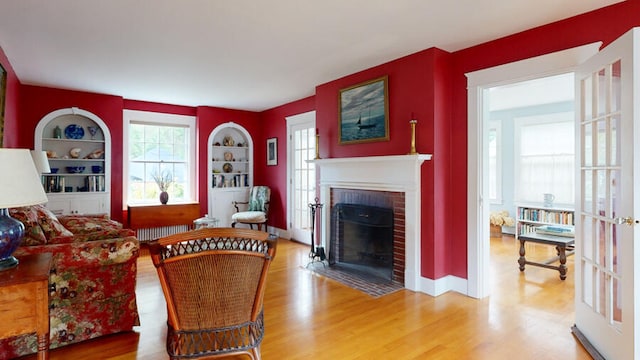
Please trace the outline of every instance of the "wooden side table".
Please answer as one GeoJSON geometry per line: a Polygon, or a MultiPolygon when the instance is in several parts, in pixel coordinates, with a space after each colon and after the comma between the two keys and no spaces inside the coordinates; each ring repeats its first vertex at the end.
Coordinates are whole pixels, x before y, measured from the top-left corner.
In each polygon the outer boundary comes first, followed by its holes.
{"type": "Polygon", "coordinates": [[[566,280],[567,268],[566,264],[567,256],[573,254],[573,251],[566,252],[568,246],[572,250],[575,243],[575,239],[571,237],[553,236],[554,235],[539,234],[535,232],[529,233],[517,236],[520,243],[519,257],[518,261],[520,271],[524,271],[526,264],[560,271],[560,280],[566,280]],[[555,246],[557,251],[558,256],[548,260],[544,263],[542,263],[526,260],[525,255],[525,243],[526,241],[555,246]],[[558,260],[560,263],[558,267],[550,264],[558,260]]]}
{"type": "Polygon", "coordinates": [[[18,258],[19,264],[16,268],[0,272],[0,323],[0,338],[4,338],[36,332],[37,336],[38,360],[48,359],[49,339],[49,288],[49,276],[52,254],[48,253],[29,255],[18,258]]]}

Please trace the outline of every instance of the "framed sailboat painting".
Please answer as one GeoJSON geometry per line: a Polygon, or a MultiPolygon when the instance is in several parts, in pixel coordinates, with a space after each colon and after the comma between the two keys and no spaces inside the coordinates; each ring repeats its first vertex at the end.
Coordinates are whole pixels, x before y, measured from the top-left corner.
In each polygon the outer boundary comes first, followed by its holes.
{"type": "Polygon", "coordinates": [[[387,84],[388,78],[384,76],[340,90],[339,99],[340,112],[338,128],[339,130],[339,144],[346,144],[389,140],[388,92],[388,88],[387,84]]]}

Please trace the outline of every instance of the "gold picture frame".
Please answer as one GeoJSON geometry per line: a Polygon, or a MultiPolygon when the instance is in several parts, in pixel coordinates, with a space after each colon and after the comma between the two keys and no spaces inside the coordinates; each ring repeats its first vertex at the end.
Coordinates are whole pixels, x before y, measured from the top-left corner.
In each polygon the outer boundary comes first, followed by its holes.
{"type": "Polygon", "coordinates": [[[339,122],[338,126],[339,136],[339,144],[347,144],[380,141],[389,141],[388,80],[387,76],[378,78],[351,86],[340,90],[339,97],[339,122]]]}

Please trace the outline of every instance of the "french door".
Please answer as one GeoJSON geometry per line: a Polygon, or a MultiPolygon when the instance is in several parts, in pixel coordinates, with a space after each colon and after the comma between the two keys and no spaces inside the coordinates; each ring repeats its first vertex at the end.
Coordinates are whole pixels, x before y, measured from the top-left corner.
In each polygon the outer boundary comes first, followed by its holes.
{"type": "Polygon", "coordinates": [[[307,244],[311,244],[311,217],[309,204],[314,202],[316,195],[316,181],[315,164],[307,162],[315,158],[315,137],[316,133],[315,122],[315,111],[287,117],[288,146],[288,157],[287,161],[288,171],[288,230],[292,239],[307,244]]]}
{"type": "Polygon", "coordinates": [[[585,338],[607,359],[640,359],[637,303],[640,299],[635,295],[636,280],[640,280],[640,246],[634,246],[640,235],[636,230],[640,211],[640,191],[635,191],[634,183],[635,171],[640,170],[640,154],[635,152],[635,146],[640,150],[640,119],[633,105],[640,104],[638,70],[634,55],[640,48],[638,44],[639,29],[632,29],[580,66],[576,74],[576,87],[579,101],[576,150],[578,167],[577,174],[576,234],[575,289],[575,320],[574,333],[585,338]],[[639,267],[634,263],[639,259],[639,267]]]}

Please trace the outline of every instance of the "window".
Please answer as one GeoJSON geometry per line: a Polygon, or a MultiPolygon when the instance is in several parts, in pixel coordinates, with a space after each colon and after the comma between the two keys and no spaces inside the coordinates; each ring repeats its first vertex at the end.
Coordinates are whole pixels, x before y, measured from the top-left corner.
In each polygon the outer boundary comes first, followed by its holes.
{"type": "Polygon", "coordinates": [[[574,183],[575,141],[574,112],[561,112],[552,114],[515,118],[517,143],[515,160],[516,187],[516,200],[523,202],[543,202],[543,193],[551,193],[555,195],[555,203],[564,204],[574,204],[574,183]]]}
{"type": "Polygon", "coordinates": [[[174,115],[130,110],[124,110],[124,127],[125,131],[124,152],[126,160],[123,181],[124,188],[127,189],[124,195],[124,204],[134,204],[159,203],[159,197],[161,190],[167,190],[170,202],[191,202],[196,200],[195,142],[195,118],[191,116],[174,115]],[[164,178],[169,184],[165,189],[161,189],[157,178],[164,178]]]}
{"type": "Polygon", "coordinates": [[[488,138],[489,142],[488,146],[489,154],[489,194],[490,202],[496,204],[502,204],[502,156],[501,121],[489,121],[489,127],[488,138]]]}

